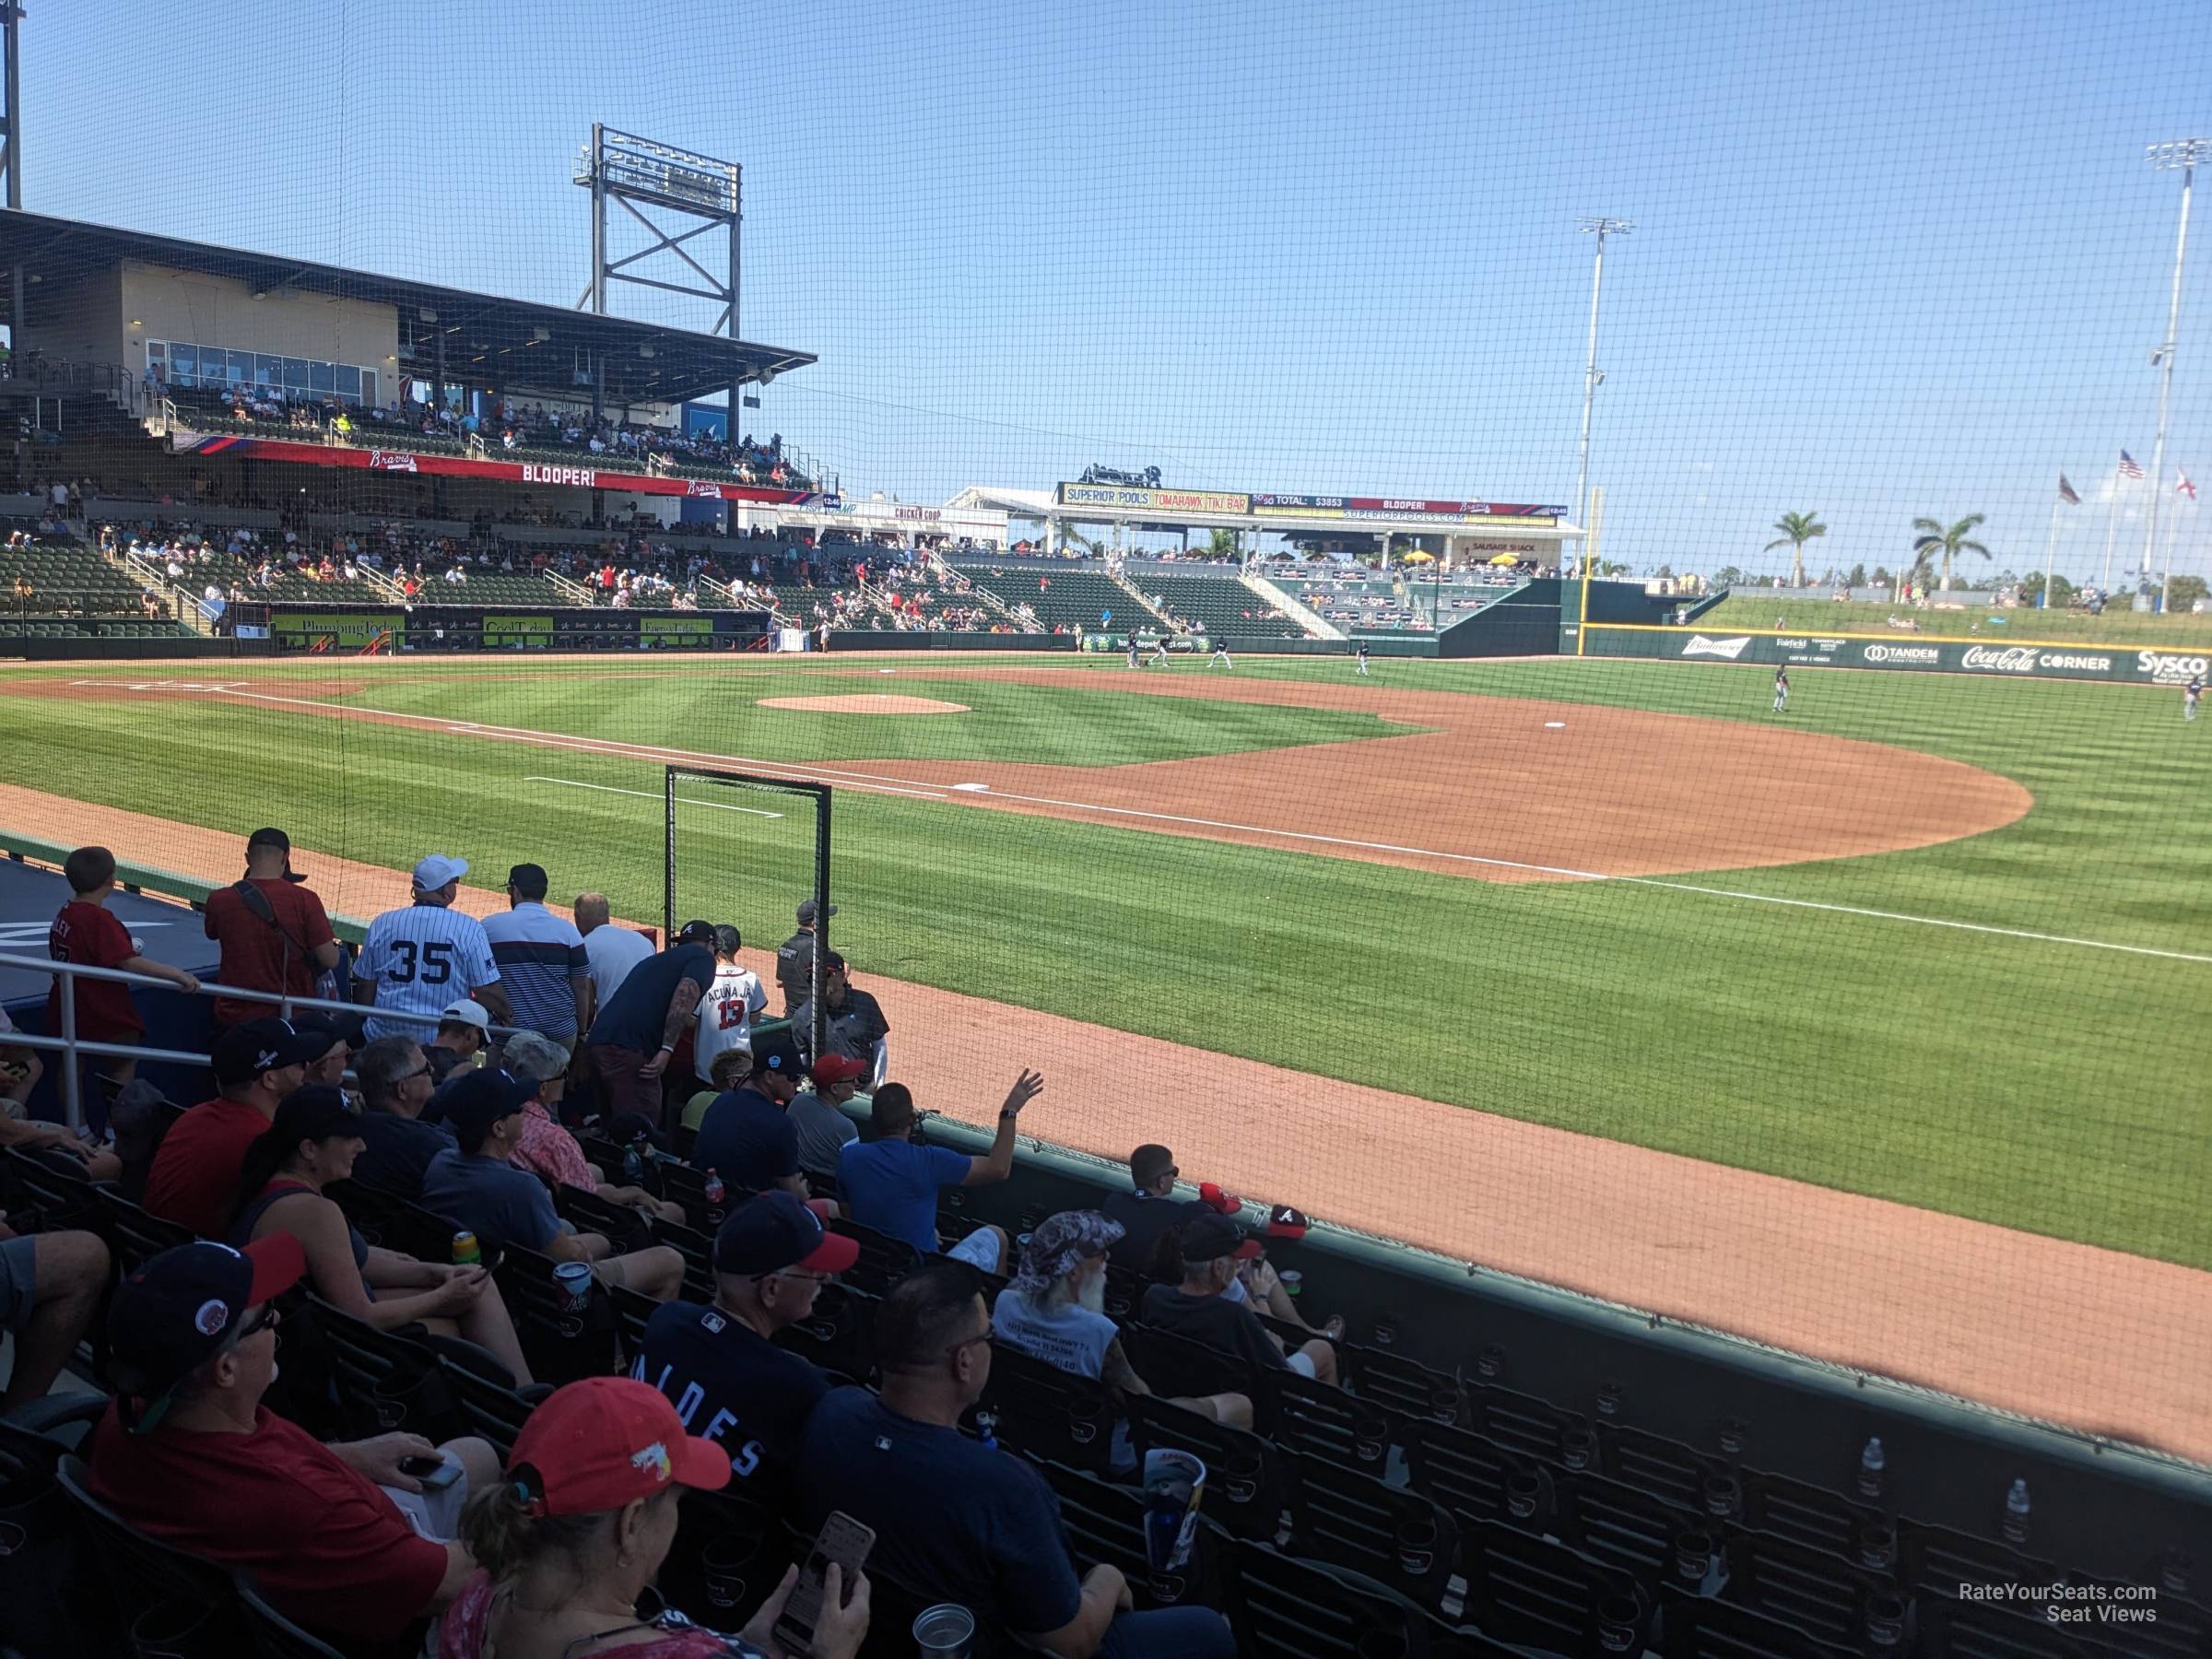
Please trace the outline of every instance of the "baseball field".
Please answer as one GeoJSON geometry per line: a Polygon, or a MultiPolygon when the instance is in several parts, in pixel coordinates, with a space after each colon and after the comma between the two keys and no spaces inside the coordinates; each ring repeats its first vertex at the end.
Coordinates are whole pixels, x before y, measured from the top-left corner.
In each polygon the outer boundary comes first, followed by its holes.
{"type": "MultiPolygon", "coordinates": [[[[2030,1319],[2052,1272],[2136,1276],[2147,1321],[2212,1269],[2212,1115],[2204,1087],[2212,953],[2212,720],[2184,725],[2178,690],[1804,669],[1786,713],[1772,712],[1771,670],[1589,661],[1468,664],[1277,658],[1128,671],[1116,657],[893,657],[382,661],[45,667],[0,673],[0,826],[71,840],[117,808],[190,831],[287,825],[331,907],[351,910],[337,873],[455,852],[493,888],[512,861],[545,863],[559,894],[603,888],[621,916],[659,919],[662,765],[670,759],[821,777],[835,784],[834,940],[892,1017],[894,1054],[918,1053],[940,1007],[935,1061],[980,1096],[1023,1059],[1026,1031],[1102,1057],[1038,1132],[1106,1151],[1144,1121],[1182,1147],[1203,1137],[1252,1182],[1288,1180],[1282,1147],[1298,1146],[1309,1208],[1333,1213],[1324,1182],[1359,1193],[1341,1218],[1458,1250],[1534,1183],[1549,1196],[1515,1229],[1604,1233],[1672,1170],[1724,1231],[1731,1207],[1779,1206],[1771,1253],[1730,1284],[1674,1295],[1665,1225],[1612,1242],[1643,1275],[1547,1274],[1781,1339],[1819,1330],[1833,1308],[1756,1317],[1760,1296],[1818,1300],[1841,1278],[1878,1305],[1885,1263],[1911,1253],[1988,1258],[1994,1322],[2030,1319]],[[1858,1231],[1924,1225],[1937,1232],[1788,1276],[1780,1256],[1866,1247],[1858,1231]],[[1452,1120],[1488,1125],[1527,1163],[1524,1181],[1452,1120]],[[2017,1278],[1998,1272],[2015,1239],[2025,1265],[2053,1240],[2081,1247],[2017,1278]],[[1793,1241],[1785,1217],[1844,1202],[1857,1206],[1793,1241]],[[1359,1109],[1303,1118],[1308,1082],[1359,1109]]],[[[683,904],[773,947],[809,868],[801,821],[773,798],[687,786],[679,820],[683,904]]],[[[1936,1357],[1872,1354],[1849,1332],[1825,1347],[1965,1387],[1936,1357]]],[[[2035,1399],[2047,1413],[2124,1420],[2167,1443],[2110,1398],[2035,1399]]],[[[2170,1333],[2178,1381],[2206,1356],[2170,1333]]],[[[162,845],[116,846],[123,856],[161,866],[162,845]]]]}

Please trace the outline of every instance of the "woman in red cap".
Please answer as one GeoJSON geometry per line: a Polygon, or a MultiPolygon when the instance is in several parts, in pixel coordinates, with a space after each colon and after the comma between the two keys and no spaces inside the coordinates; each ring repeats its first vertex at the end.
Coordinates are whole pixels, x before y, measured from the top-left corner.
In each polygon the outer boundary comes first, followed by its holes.
{"type": "MultiPolygon", "coordinates": [[[[507,1481],[472,1497],[461,1524],[464,1541],[482,1569],[446,1611],[440,1632],[439,1659],[582,1659],[615,1651],[635,1659],[783,1659],[769,1634],[797,1577],[794,1567],[739,1637],[726,1637],[695,1626],[675,1612],[640,1620],[635,1605],[665,1559],[676,1535],[680,1488],[720,1489],[731,1477],[728,1454],[709,1441],[687,1435],[672,1404],[655,1388],[627,1379],[596,1376],[557,1389],[528,1418],[510,1453],[507,1481]]],[[[847,1599],[835,1563],[830,1565],[811,1652],[816,1659],[853,1659],[867,1631],[870,1591],[865,1573],[855,1576],[847,1599]]]]}

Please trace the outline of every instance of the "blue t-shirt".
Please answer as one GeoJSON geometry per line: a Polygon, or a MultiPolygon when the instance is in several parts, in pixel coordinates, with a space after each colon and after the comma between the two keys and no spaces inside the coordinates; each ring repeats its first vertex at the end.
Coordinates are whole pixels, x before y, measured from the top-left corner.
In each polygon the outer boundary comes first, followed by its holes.
{"type": "Polygon", "coordinates": [[[747,1086],[724,1092],[710,1105],[700,1122],[688,1162],[699,1171],[714,1171],[731,1193],[759,1193],[799,1171],[796,1128],[779,1103],[747,1086]]]}
{"type": "Polygon", "coordinates": [[[759,1486],[760,1477],[781,1483],[794,1462],[807,1418],[831,1388],[827,1375],[806,1360],[771,1343],[737,1319],[713,1307],[680,1301],[664,1304],[651,1316],[631,1376],[660,1390],[673,1404],[688,1432],[721,1444],[731,1457],[734,1477],[759,1486]]]}
{"type": "Polygon", "coordinates": [[[847,1215],[862,1224],[907,1241],[924,1253],[935,1253],[939,1248],[935,1227],[936,1195],[940,1188],[963,1184],[971,1164],[969,1156],[941,1147],[919,1146],[905,1140],[888,1139],[870,1142],[857,1141],[845,1145],[839,1157],[838,1179],[847,1215]]]}
{"type": "Polygon", "coordinates": [[[476,1234],[481,1249],[488,1251],[512,1243],[540,1252],[562,1228],[547,1188],[535,1175],[487,1156],[464,1154],[455,1147],[438,1153],[429,1162],[423,1177],[421,1203],[428,1208],[476,1234]]]}
{"type": "Polygon", "coordinates": [[[969,1439],[954,1429],[918,1422],[895,1414],[865,1389],[835,1389],[818,1405],[806,1425],[796,1478],[804,1527],[813,1533],[832,1510],[841,1511],[877,1530],[872,1562],[900,1582],[971,1609],[981,1623],[997,1623],[1030,1634],[1057,1630],[1077,1617],[1081,1588],[1067,1552],[1055,1498],[1041,1476],[1016,1455],[969,1439]]]}
{"type": "Polygon", "coordinates": [[[716,976],[714,953],[703,945],[681,944],[649,957],[632,968],[594,1019],[587,1037],[588,1044],[623,1047],[652,1054],[661,1047],[670,999],[679,982],[688,978],[697,984],[702,996],[716,976]]]}
{"type": "Polygon", "coordinates": [[[365,1142],[352,1171],[355,1181],[413,1200],[419,1199],[428,1165],[437,1154],[456,1146],[451,1131],[441,1124],[376,1111],[360,1112],[350,1127],[365,1142]]]}

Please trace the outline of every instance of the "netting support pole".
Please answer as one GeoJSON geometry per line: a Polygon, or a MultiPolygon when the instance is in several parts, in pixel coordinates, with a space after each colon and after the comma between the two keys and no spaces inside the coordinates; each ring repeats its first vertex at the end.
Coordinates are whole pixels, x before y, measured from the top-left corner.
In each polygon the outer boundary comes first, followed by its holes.
{"type": "Polygon", "coordinates": [[[664,889],[662,948],[669,948],[674,942],[677,924],[675,917],[677,846],[677,770],[671,767],[665,769],[665,806],[664,889]]]}
{"type": "Polygon", "coordinates": [[[810,967],[810,998],[811,1026],[808,1053],[818,1059],[823,1054],[827,1022],[823,989],[825,972],[824,959],[830,949],[830,794],[826,789],[816,796],[816,854],[813,893],[815,900],[817,942],[810,967]]]}

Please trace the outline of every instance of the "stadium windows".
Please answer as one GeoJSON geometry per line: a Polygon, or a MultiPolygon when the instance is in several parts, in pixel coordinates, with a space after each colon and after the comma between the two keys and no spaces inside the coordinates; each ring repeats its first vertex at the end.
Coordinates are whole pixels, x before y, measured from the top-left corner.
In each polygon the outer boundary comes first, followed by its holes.
{"type": "Polygon", "coordinates": [[[234,384],[249,384],[254,378],[253,366],[254,360],[253,354],[233,350],[227,353],[228,378],[234,384]]]}
{"type": "Polygon", "coordinates": [[[335,391],[341,399],[349,403],[358,404],[361,401],[362,371],[359,367],[348,365],[336,365],[335,370],[335,391]]]}
{"type": "Polygon", "coordinates": [[[335,391],[335,365],[327,361],[312,361],[309,365],[311,389],[315,392],[327,394],[335,391]]]}
{"type": "Polygon", "coordinates": [[[306,360],[286,357],[284,360],[284,384],[288,389],[304,392],[310,389],[309,367],[306,360]]]}
{"type": "Polygon", "coordinates": [[[281,387],[283,381],[281,357],[266,354],[257,354],[255,358],[254,382],[259,386],[272,388],[281,387]]]}
{"type": "Polygon", "coordinates": [[[179,386],[190,388],[197,385],[197,351],[195,347],[184,344],[173,345],[171,352],[173,382],[179,386]]]}

